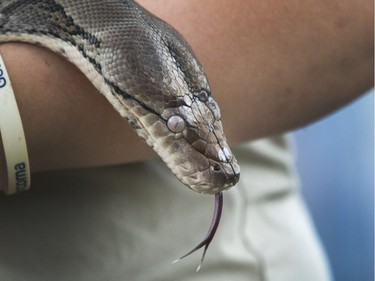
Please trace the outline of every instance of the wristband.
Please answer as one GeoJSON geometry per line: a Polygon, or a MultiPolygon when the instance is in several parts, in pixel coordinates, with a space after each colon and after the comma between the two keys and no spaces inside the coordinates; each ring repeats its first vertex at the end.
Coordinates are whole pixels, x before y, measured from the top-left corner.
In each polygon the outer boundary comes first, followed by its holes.
{"type": "Polygon", "coordinates": [[[8,178],[8,186],[4,192],[7,194],[12,194],[30,189],[30,172],[28,155],[24,132],[20,115],[14,94],[9,77],[4,62],[0,54],[0,131],[3,144],[8,178]]]}

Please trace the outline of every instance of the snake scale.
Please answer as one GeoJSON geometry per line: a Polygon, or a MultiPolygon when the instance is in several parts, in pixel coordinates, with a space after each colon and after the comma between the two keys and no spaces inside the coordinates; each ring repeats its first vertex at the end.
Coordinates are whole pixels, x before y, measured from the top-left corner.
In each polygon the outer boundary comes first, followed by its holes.
{"type": "Polygon", "coordinates": [[[134,1],[125,0],[0,0],[0,42],[19,41],[38,45],[46,48],[64,57],[81,70],[90,81],[122,117],[126,119],[139,136],[154,149],[180,181],[191,189],[201,193],[215,194],[215,210],[210,229],[205,239],[187,255],[204,246],[202,261],[208,246],[214,235],[220,219],[222,204],[222,191],[236,184],[239,178],[240,169],[228,145],[223,131],[219,106],[212,96],[208,82],[203,69],[187,43],[175,29],[146,10],[134,1]]]}

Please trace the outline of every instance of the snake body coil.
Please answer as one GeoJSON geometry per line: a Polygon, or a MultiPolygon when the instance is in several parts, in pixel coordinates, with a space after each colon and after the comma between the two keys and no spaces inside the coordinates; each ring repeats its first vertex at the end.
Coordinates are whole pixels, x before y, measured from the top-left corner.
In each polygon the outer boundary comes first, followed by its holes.
{"type": "Polygon", "coordinates": [[[0,42],[19,41],[40,45],[60,54],[80,69],[98,90],[131,125],[140,137],[155,150],[181,182],[190,188],[201,193],[215,194],[234,185],[239,180],[239,167],[227,144],[222,127],[219,107],[211,95],[209,86],[202,67],[183,38],[170,26],[154,16],[133,1],[124,0],[0,0],[0,42]]]}

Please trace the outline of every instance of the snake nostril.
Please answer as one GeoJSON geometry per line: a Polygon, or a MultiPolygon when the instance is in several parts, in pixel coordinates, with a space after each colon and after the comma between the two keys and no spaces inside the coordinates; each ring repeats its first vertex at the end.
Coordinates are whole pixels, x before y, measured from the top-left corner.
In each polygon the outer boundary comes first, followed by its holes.
{"type": "Polygon", "coordinates": [[[216,164],[213,166],[213,170],[217,172],[221,170],[221,168],[220,164],[216,164]]]}

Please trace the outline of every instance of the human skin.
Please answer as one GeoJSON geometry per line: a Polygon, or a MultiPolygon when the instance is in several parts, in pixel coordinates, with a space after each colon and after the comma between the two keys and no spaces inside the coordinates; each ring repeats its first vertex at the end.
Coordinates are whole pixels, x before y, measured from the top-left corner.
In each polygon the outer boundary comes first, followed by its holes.
{"type": "MultiPolygon", "coordinates": [[[[368,0],[350,1],[324,1],[320,0],[296,2],[289,0],[282,1],[220,0],[138,0],[140,4],[171,24],[182,33],[195,51],[207,74],[213,94],[221,106],[224,128],[230,144],[235,144],[292,130],[317,120],[345,105],[373,86],[373,2],[368,0]]],[[[106,100],[74,66],[61,57],[43,48],[23,43],[3,43],[0,49],[10,75],[22,118],[29,152],[30,163],[32,172],[56,169],[110,165],[151,159],[156,157],[154,152],[142,141],[112,108],[106,100]]],[[[3,149],[0,143],[0,188],[6,186],[6,172],[3,149]]]]}

